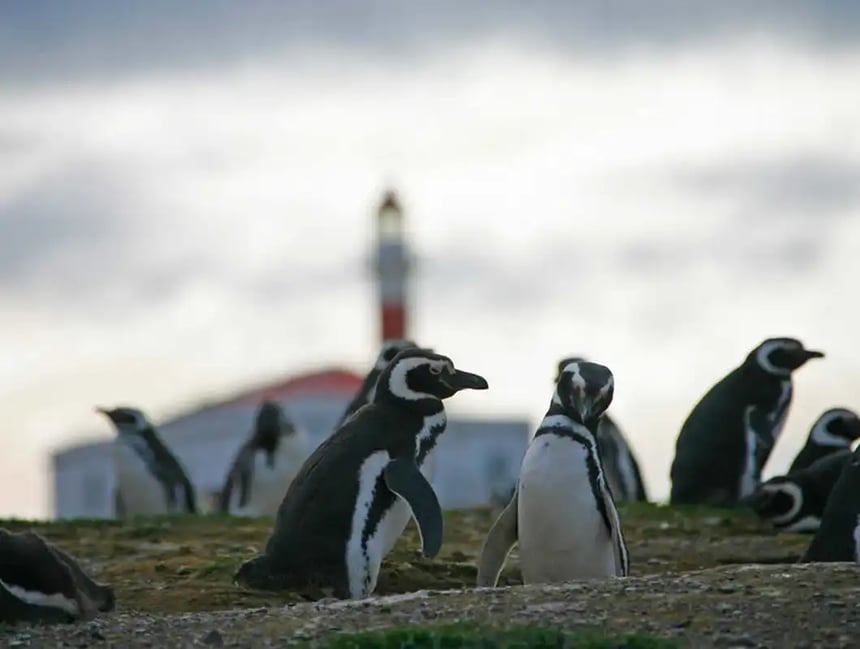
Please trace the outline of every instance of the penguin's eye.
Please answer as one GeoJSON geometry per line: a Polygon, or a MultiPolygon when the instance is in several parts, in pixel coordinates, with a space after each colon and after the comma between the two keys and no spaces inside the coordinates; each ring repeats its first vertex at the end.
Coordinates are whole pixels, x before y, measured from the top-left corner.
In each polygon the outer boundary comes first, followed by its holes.
{"type": "Polygon", "coordinates": [[[441,374],[442,369],[440,366],[436,365],[430,365],[430,373],[434,375],[438,375],[441,374]]]}

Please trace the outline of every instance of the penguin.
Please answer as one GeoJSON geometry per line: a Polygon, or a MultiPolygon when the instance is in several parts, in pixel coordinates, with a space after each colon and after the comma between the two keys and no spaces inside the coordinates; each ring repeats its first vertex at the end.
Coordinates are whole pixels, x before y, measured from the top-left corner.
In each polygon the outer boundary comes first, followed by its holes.
{"type": "Polygon", "coordinates": [[[341,426],[344,422],[362,406],[373,401],[377,381],[384,368],[401,350],[418,348],[414,341],[403,339],[389,339],[384,341],[372,369],[367,373],[361,386],[349,404],[336,425],[335,430],[341,426]]]}
{"type": "Polygon", "coordinates": [[[842,449],[820,458],[805,468],[772,478],[761,484],[753,495],[744,501],[750,506],[760,519],[770,522],[778,531],[791,532],[815,532],[819,527],[828,498],[846,463],[850,461],[852,454],[849,449],[842,449]]]}
{"type": "Polygon", "coordinates": [[[616,506],[607,484],[596,439],[600,417],[612,401],[615,379],[607,367],[589,361],[570,362],[562,368],[549,408],[524,454],[516,493],[488,532],[480,554],[477,579],[477,587],[494,587],[512,546],[517,543],[522,577],[525,584],[564,582],[577,579],[597,579],[628,576],[629,572],[629,556],[616,506]]]}
{"type": "Polygon", "coordinates": [[[361,408],[312,453],[288,488],[263,554],[243,563],[234,576],[234,582],[247,587],[268,590],[319,588],[341,599],[358,599],[370,595],[376,587],[381,562],[402,533],[412,514],[418,526],[424,557],[435,557],[441,546],[443,534],[442,512],[436,495],[422,471],[447,423],[443,401],[464,389],[488,389],[484,377],[455,368],[452,359],[421,348],[402,350],[380,374],[373,402],[361,408]]]}
{"type": "Polygon", "coordinates": [[[831,454],[837,449],[848,449],[854,441],[860,437],[860,419],[856,413],[846,408],[833,408],[824,412],[813,425],[804,446],[795,458],[789,468],[789,474],[807,467],[820,458],[831,454]]]}
{"type": "Polygon", "coordinates": [[[73,558],[35,533],[31,532],[13,533],[0,527],[0,622],[13,625],[19,622],[47,624],[72,622],[92,619],[99,612],[111,611],[116,601],[111,587],[97,583],[88,577],[73,558]]]}
{"type": "MultiPolygon", "coordinates": [[[[637,460],[626,438],[619,427],[607,412],[600,419],[597,434],[597,442],[608,486],[616,502],[626,501],[641,502],[647,502],[648,498],[637,460]]],[[[580,362],[586,360],[581,357],[569,357],[559,362],[557,369],[556,381],[566,365],[572,362],[580,362]]]]}
{"type": "Polygon", "coordinates": [[[97,411],[108,417],[114,425],[118,434],[114,444],[114,458],[118,487],[118,496],[125,516],[185,513],[197,513],[195,491],[181,464],[161,440],[154,427],[140,410],[128,407],[109,409],[98,407],[97,411]]]}
{"type": "Polygon", "coordinates": [[[749,353],[744,362],[711,388],[694,407],[683,424],[676,443],[676,450],[670,472],[671,482],[670,503],[718,506],[735,506],[754,493],[759,483],[762,470],[785,423],[792,397],[792,373],[811,359],[824,357],[822,352],[805,349],[800,340],[785,337],[767,339],[749,353]]]}
{"type": "Polygon", "coordinates": [[[252,435],[241,447],[229,471],[220,495],[219,512],[245,516],[274,516],[290,483],[310,452],[310,443],[306,432],[291,421],[276,401],[264,401],[258,410],[252,435]]]}
{"type": "Polygon", "coordinates": [[[856,449],[844,467],[839,478],[833,488],[824,511],[820,526],[801,561],[806,562],[860,562],[860,497],[860,449],[856,449]]]}

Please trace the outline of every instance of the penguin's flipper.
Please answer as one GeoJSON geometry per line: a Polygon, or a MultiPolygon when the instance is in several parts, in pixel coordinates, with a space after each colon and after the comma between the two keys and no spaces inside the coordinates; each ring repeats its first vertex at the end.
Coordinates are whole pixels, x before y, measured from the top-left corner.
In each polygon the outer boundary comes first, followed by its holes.
{"type": "Polygon", "coordinates": [[[113,589],[109,586],[97,583],[86,574],[76,560],[57,546],[50,545],[49,549],[57,558],[67,566],[82,597],[82,609],[91,616],[95,616],[95,611],[108,612],[115,608],[115,597],[113,589]]]}
{"type": "Polygon", "coordinates": [[[503,511],[499,515],[488,533],[482,548],[478,564],[477,587],[495,587],[502,569],[513,546],[518,541],[518,487],[514,492],[510,501],[503,511]]]}
{"type": "Polygon", "coordinates": [[[420,471],[412,459],[399,458],[389,462],[383,472],[385,483],[388,488],[407,502],[418,525],[424,557],[431,558],[438,554],[442,544],[443,534],[443,517],[438,499],[430,484],[420,471]]]}
{"type": "Polygon", "coordinates": [[[604,483],[602,488],[606,515],[608,519],[609,530],[615,556],[616,570],[616,576],[621,577],[626,577],[629,573],[629,557],[621,526],[620,518],[610,491],[604,483]]]}

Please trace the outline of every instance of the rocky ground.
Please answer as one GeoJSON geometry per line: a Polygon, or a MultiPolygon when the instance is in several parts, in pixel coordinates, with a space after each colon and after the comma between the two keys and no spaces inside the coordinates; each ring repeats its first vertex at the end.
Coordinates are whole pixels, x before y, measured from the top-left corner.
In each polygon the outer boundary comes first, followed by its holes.
{"type": "Polygon", "coordinates": [[[643,631],[678,640],[682,647],[860,647],[860,567],[852,565],[794,565],[810,540],[805,535],[776,535],[745,512],[636,505],[621,508],[632,563],[631,578],[601,582],[575,583],[559,587],[522,587],[513,552],[497,589],[473,589],[476,555],[493,518],[489,510],[447,513],[446,538],[441,554],[434,561],[420,558],[416,531],[412,525],[383,565],[376,597],[360,603],[319,599],[320,593],[256,593],[231,584],[232,572],[267,540],[271,521],[215,517],[188,517],[120,522],[31,523],[5,520],[0,525],[12,529],[32,528],[80,559],[96,578],[115,587],[118,610],[81,625],[44,628],[17,627],[0,630],[0,644],[11,647],[163,647],[212,646],[251,647],[282,646],[285,640],[321,639],[339,631],[470,621],[491,624],[543,623],[572,630],[593,629],[623,632],[643,631]]]}

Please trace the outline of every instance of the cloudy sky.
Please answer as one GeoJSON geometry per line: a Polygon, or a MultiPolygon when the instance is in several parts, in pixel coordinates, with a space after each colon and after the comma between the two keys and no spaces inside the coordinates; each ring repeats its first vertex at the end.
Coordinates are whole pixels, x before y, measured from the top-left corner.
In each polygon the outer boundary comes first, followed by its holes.
{"type": "Polygon", "coordinates": [[[50,513],[49,451],[110,430],[91,411],[95,403],[137,402],[157,419],[209,397],[292,371],[335,363],[363,370],[376,353],[374,287],[367,270],[373,208],[390,183],[401,193],[418,262],[413,287],[415,337],[489,379],[490,391],[458,396],[449,407],[458,414],[540,416],[548,403],[555,362],[562,354],[581,353],[614,369],[617,385],[613,412],[632,440],[654,498],[668,496],[668,471],[678,427],[699,396],[765,336],[793,335],[829,354],[796,374],[796,402],[768,473],[785,468],[817,414],[834,404],[860,407],[860,356],[855,345],[860,257],[860,9],[856,2],[689,2],[685,0],[517,3],[299,2],[120,3],[98,0],[71,3],[13,0],[0,6],[0,414],[6,448],[0,456],[0,515],[45,516],[50,513]]]}

